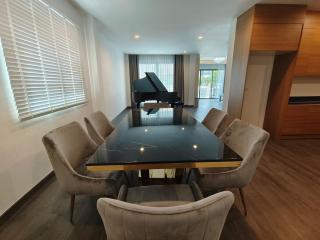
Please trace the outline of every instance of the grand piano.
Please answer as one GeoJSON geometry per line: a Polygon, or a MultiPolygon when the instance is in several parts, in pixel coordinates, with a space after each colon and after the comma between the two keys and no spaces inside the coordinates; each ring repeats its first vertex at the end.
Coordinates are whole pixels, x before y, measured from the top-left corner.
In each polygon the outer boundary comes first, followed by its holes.
{"type": "Polygon", "coordinates": [[[136,104],[137,108],[139,108],[141,103],[150,100],[155,100],[158,102],[164,102],[169,104],[173,107],[178,106],[183,106],[183,104],[180,97],[178,97],[177,92],[168,92],[166,88],[154,72],[146,72],[146,77],[133,81],[133,90],[134,100],[136,104]]]}

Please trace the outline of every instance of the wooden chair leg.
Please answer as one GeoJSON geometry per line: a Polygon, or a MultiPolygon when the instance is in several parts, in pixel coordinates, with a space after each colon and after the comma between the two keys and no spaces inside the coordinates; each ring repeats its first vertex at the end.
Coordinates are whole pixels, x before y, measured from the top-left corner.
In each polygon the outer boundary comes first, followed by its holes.
{"type": "Polygon", "coordinates": [[[241,188],[239,188],[240,195],[243,207],[244,209],[244,213],[246,217],[247,215],[247,209],[245,201],[243,189],[241,188]]]}
{"type": "Polygon", "coordinates": [[[73,223],[73,214],[75,202],[75,196],[73,193],[70,197],[70,222],[73,223]]]}

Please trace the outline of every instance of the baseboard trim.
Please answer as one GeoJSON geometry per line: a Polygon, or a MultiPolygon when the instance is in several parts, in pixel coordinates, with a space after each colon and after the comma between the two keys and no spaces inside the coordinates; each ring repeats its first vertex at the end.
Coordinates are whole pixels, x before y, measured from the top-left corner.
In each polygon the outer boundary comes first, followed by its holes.
{"type": "Polygon", "coordinates": [[[53,171],[52,171],[37,184],[30,190],[17,201],[8,209],[0,216],[0,225],[4,224],[6,222],[20,209],[24,206],[24,204],[28,202],[28,200],[32,198],[37,191],[38,191],[45,185],[55,176],[53,171]]]}

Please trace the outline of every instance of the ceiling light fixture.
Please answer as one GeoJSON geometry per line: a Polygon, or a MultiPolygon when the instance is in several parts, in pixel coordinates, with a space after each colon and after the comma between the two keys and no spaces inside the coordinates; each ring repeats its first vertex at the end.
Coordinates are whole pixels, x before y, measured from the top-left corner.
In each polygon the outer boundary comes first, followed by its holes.
{"type": "Polygon", "coordinates": [[[185,50],[182,52],[185,54],[188,52],[185,50]]]}
{"type": "Polygon", "coordinates": [[[199,37],[198,35],[198,39],[201,40],[204,38],[204,37],[200,35],[199,37]]]}
{"type": "Polygon", "coordinates": [[[137,39],[135,40],[140,39],[140,35],[139,34],[135,34],[134,37],[134,39],[137,39]]]}

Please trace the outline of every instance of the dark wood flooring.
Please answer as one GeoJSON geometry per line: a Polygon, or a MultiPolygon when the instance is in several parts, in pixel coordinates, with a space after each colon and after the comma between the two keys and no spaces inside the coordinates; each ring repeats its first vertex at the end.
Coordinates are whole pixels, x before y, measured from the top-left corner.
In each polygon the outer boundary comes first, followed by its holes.
{"type": "MultiPolygon", "coordinates": [[[[320,140],[287,140],[276,143],[269,142],[252,183],[244,189],[247,202],[248,212],[248,217],[242,215],[242,207],[239,200],[239,193],[235,191],[236,197],[236,203],[230,212],[225,225],[221,239],[226,240],[236,239],[243,240],[263,239],[272,240],[320,240],[320,140]]],[[[69,223],[69,196],[61,190],[56,180],[53,178],[39,190],[6,222],[0,226],[0,239],[6,240],[17,239],[29,239],[35,240],[44,239],[48,240],[53,239],[57,240],[72,239],[106,239],[104,229],[96,208],[96,199],[85,196],[77,196],[74,215],[74,224],[69,223]]]]}
{"type": "MultiPolygon", "coordinates": [[[[247,240],[255,239],[282,240],[320,240],[320,140],[289,140],[278,143],[270,142],[267,147],[252,183],[244,189],[248,208],[248,217],[243,216],[238,193],[236,192],[236,204],[230,211],[221,239],[226,240],[232,239],[247,240]]],[[[96,209],[96,199],[85,196],[76,197],[76,205],[73,225],[69,221],[69,196],[61,190],[56,180],[53,178],[45,185],[17,211],[15,215],[0,227],[0,239],[6,240],[13,239],[94,239],[106,239],[104,229],[96,209]]]]}

